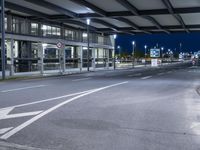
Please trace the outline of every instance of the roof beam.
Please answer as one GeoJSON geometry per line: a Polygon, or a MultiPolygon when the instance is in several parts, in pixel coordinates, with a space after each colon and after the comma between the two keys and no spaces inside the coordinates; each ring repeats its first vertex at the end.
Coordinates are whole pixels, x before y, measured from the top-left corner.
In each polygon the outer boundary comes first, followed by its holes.
{"type": "Polygon", "coordinates": [[[170,34],[170,32],[165,29],[164,30],[161,26],[153,17],[149,16],[144,16],[142,17],[148,20],[152,23],[159,29],[164,32],[168,34],[170,34]]]}
{"type": "Polygon", "coordinates": [[[115,31],[119,30],[118,29],[118,27],[114,26],[114,25],[109,23],[102,20],[93,18],[92,21],[93,22],[100,24],[101,24],[110,28],[115,31]]]}
{"type": "Polygon", "coordinates": [[[140,30],[138,26],[134,23],[127,19],[122,17],[117,17],[119,18],[113,18],[115,19],[125,23],[133,27],[134,29],[139,30],[140,30]]]}
{"type": "Polygon", "coordinates": [[[104,17],[108,15],[107,14],[106,11],[103,10],[96,6],[91,3],[88,2],[84,0],[69,0],[71,1],[78,4],[86,7],[92,10],[98,14],[104,17]]]}
{"type": "MultiPolygon", "coordinates": [[[[177,30],[182,29],[182,26],[180,25],[174,25],[170,26],[163,26],[163,29],[168,30],[177,30]]],[[[152,30],[158,30],[157,27],[153,26],[144,26],[139,28],[142,30],[149,30],[147,31],[152,30]]],[[[200,24],[195,24],[197,25],[186,25],[187,28],[192,29],[197,29],[195,30],[199,29],[200,31],[200,24]]],[[[118,30],[121,31],[129,31],[134,29],[130,27],[129,27],[119,27],[118,30]]],[[[112,31],[111,29],[107,28],[101,28],[97,30],[102,31],[108,31],[108,32],[112,31]]],[[[184,29],[183,30],[184,32],[184,29]]]]}
{"type": "Polygon", "coordinates": [[[153,24],[159,29],[166,33],[170,34],[170,32],[166,30],[162,29],[162,27],[153,17],[147,16],[140,16],[139,12],[136,7],[131,4],[131,3],[126,0],[115,0],[118,2],[123,6],[128,9],[131,13],[137,16],[139,16],[149,21],[153,24]]]}
{"type": "MultiPolygon", "coordinates": [[[[98,14],[99,15],[103,17],[106,17],[107,16],[107,12],[102,9],[100,9],[100,8],[96,6],[91,3],[88,2],[84,0],[79,1],[81,0],[69,0],[83,6],[87,7],[98,14]]],[[[112,18],[118,20],[132,26],[134,28],[138,30],[139,30],[138,26],[132,22],[127,19],[123,18],[112,18]]],[[[105,22],[103,22],[103,25],[105,25],[105,22]]],[[[111,27],[115,30],[116,28],[111,27]]],[[[99,20],[98,23],[100,23],[99,20]]],[[[109,25],[110,27],[110,24],[109,25]]]]}
{"type": "Polygon", "coordinates": [[[26,1],[36,5],[41,6],[48,9],[53,10],[60,13],[73,18],[73,17],[77,17],[77,14],[61,7],[53,4],[44,0],[38,0],[40,1],[34,0],[24,0],[26,1]]]}
{"type": "MultiPolygon", "coordinates": [[[[38,1],[32,0],[24,0],[26,1],[37,5],[40,6],[50,9],[55,10],[53,11],[58,11],[63,14],[64,14],[65,19],[70,19],[72,17],[77,17],[77,14],[71,12],[67,10],[55,5],[50,3],[43,0],[38,1]]],[[[52,21],[51,16],[46,15],[42,13],[35,11],[31,9],[26,8],[12,3],[6,2],[6,8],[11,8],[9,9],[15,10],[26,13],[30,14],[34,16],[38,16],[36,17],[41,18],[48,20],[48,21],[52,21]]],[[[86,27],[86,23],[84,23],[80,21],[74,21],[70,20],[66,21],[66,20],[63,22],[67,23],[72,22],[70,23],[78,25],[82,27],[86,27]]],[[[94,30],[98,30],[95,27],[91,26],[90,25],[90,29],[96,31],[94,30]]],[[[55,18],[55,20],[53,21],[60,22],[60,20],[55,18]]]]}
{"type": "MultiPolygon", "coordinates": [[[[35,18],[36,20],[40,20],[40,18],[41,18],[45,20],[44,22],[53,23],[57,25],[58,25],[62,24],[58,21],[60,20],[56,20],[52,21],[53,20],[48,18],[52,18],[51,17],[47,15],[37,11],[21,6],[19,6],[19,5],[8,2],[5,2],[5,7],[9,9],[17,11],[28,14],[36,17],[32,18],[33,19],[35,18]]],[[[72,24],[75,24],[85,28],[86,27],[86,23],[84,24],[83,22],[75,21],[73,22],[71,21],[72,24]]],[[[64,25],[65,27],[73,29],[78,29],[80,28],[76,28],[72,26],[66,25],[64,25]]],[[[90,29],[95,31],[98,29],[92,26],[90,26],[90,29]]],[[[70,18],[65,15],[65,19],[68,18],[68,19],[70,18]]],[[[66,21],[65,21],[66,23],[68,22],[66,21]]]]}
{"type": "Polygon", "coordinates": [[[127,19],[122,17],[117,17],[119,18],[114,18],[129,25],[135,29],[136,30],[140,30],[145,33],[150,34],[152,34],[150,32],[143,30],[140,29],[136,24],[131,21],[127,19]]]}
{"type": "MultiPolygon", "coordinates": [[[[64,20],[61,22],[65,23],[74,24],[79,26],[82,27],[86,28],[87,27],[86,23],[80,22],[82,21],[72,20],[64,20]]],[[[90,25],[90,27],[89,25],[90,29],[95,31],[98,29],[90,25]]]]}
{"type": "MultiPolygon", "coordinates": [[[[91,3],[88,2],[84,0],[79,1],[81,0],[69,0],[83,6],[87,7],[95,12],[99,15],[103,17],[106,17],[107,16],[107,12],[100,8],[96,6],[91,3]]],[[[113,25],[102,20],[94,19],[92,21],[103,25],[111,28],[112,30],[117,31],[117,27],[113,25]]],[[[130,21],[129,21],[124,18],[125,19],[122,19],[119,21],[127,23],[132,26],[134,27],[132,28],[138,28],[135,24],[130,21]]],[[[132,32],[128,32],[128,34],[133,34],[132,32]]],[[[118,20],[120,19],[114,18],[112,18],[118,20]]]]}
{"type": "Polygon", "coordinates": [[[36,16],[39,18],[46,18],[49,16],[45,14],[38,11],[33,10],[19,5],[12,3],[6,1],[5,3],[5,7],[9,9],[13,10],[27,14],[31,15],[36,16]]]}
{"type": "Polygon", "coordinates": [[[131,4],[131,3],[126,0],[116,0],[116,1],[126,8],[133,14],[137,16],[139,16],[139,13],[136,7],[131,4]]]}
{"type": "Polygon", "coordinates": [[[184,22],[182,18],[179,14],[175,14],[174,11],[174,9],[170,1],[168,0],[162,0],[162,1],[167,8],[170,14],[172,14],[177,21],[181,24],[184,30],[188,33],[189,33],[189,31],[186,27],[184,22]]]}
{"type": "MultiPolygon", "coordinates": [[[[166,15],[170,14],[168,10],[169,9],[154,9],[150,10],[138,10],[138,13],[141,15],[139,16],[156,15],[166,15]]],[[[176,14],[181,14],[196,13],[200,13],[200,7],[190,7],[188,8],[174,8],[173,10],[175,15],[176,14]]],[[[107,17],[121,17],[132,16],[136,16],[138,15],[134,15],[131,11],[116,11],[114,12],[107,12],[107,17]]],[[[103,17],[96,13],[84,13],[82,14],[78,14],[79,18],[85,18],[90,17],[88,18],[95,17],[103,17]]]]}

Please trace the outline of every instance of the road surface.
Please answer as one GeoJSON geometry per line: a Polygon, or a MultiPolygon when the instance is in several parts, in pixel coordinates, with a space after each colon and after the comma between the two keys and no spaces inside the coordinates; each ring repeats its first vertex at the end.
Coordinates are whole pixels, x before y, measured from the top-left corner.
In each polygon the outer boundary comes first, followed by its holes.
{"type": "Polygon", "coordinates": [[[184,64],[156,69],[146,69],[138,68],[126,70],[104,71],[56,77],[20,80],[0,82],[0,149],[5,150],[9,149],[16,150],[26,149],[31,150],[35,149],[42,150],[46,149],[53,150],[200,150],[200,68],[184,64]]]}

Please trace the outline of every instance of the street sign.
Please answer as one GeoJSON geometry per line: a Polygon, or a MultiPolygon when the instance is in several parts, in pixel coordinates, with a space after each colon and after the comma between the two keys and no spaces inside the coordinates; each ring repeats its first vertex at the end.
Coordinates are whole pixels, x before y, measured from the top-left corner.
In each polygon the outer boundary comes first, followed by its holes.
{"type": "Polygon", "coordinates": [[[64,46],[64,44],[60,42],[59,42],[56,44],[58,48],[63,48],[64,46]]]}
{"type": "Polygon", "coordinates": [[[161,57],[160,56],[160,49],[150,49],[150,57],[155,58],[161,57]]]}
{"type": "Polygon", "coordinates": [[[153,67],[157,67],[158,65],[158,59],[151,59],[151,66],[153,67]]]}

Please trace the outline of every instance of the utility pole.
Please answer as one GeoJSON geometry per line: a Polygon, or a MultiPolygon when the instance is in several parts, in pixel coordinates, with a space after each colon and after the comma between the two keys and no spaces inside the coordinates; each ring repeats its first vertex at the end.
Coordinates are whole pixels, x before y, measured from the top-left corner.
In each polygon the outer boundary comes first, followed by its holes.
{"type": "Polygon", "coordinates": [[[2,36],[1,41],[1,59],[2,63],[1,61],[2,65],[2,78],[4,81],[6,76],[5,74],[6,64],[5,49],[5,27],[4,14],[5,8],[4,4],[4,0],[1,0],[1,32],[2,36]]]}

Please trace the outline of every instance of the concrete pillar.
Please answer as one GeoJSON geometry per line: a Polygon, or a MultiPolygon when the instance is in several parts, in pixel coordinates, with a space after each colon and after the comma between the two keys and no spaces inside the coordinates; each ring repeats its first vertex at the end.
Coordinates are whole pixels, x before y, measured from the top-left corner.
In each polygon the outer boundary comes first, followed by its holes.
{"type": "Polygon", "coordinates": [[[61,46],[63,47],[59,49],[59,56],[60,66],[60,70],[61,74],[64,74],[66,70],[66,64],[65,66],[66,61],[65,52],[65,46],[61,46]]]}
{"type": "Polygon", "coordinates": [[[38,42],[38,58],[39,56],[38,64],[41,76],[42,75],[44,74],[44,58],[43,47],[41,42],[38,42]]]}
{"type": "Polygon", "coordinates": [[[96,49],[92,49],[92,67],[95,72],[96,67],[96,63],[95,65],[96,59],[96,49]]]}
{"type": "Polygon", "coordinates": [[[82,71],[83,65],[83,47],[81,46],[79,47],[78,48],[78,55],[79,53],[78,58],[79,56],[78,68],[80,68],[80,73],[82,71]]]}
{"type": "Polygon", "coordinates": [[[109,50],[107,49],[105,50],[106,58],[106,69],[109,69],[109,50]]]}
{"type": "Polygon", "coordinates": [[[116,58],[115,53],[115,49],[116,48],[112,49],[112,53],[113,65],[112,63],[113,69],[116,69],[116,58]]]}
{"type": "Polygon", "coordinates": [[[13,76],[14,74],[14,41],[15,40],[11,39],[10,44],[11,55],[10,56],[10,76],[13,76]]]}

